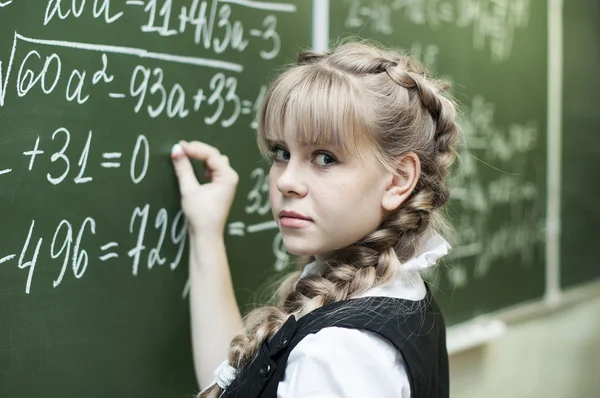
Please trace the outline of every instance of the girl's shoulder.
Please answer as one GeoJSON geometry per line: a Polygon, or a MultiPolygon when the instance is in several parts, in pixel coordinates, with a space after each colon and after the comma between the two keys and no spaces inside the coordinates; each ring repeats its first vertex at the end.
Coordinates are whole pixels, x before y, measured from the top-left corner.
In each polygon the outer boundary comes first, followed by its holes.
{"type": "Polygon", "coordinates": [[[380,330],[382,326],[390,324],[392,328],[407,329],[414,333],[414,327],[421,327],[427,319],[434,321],[439,318],[443,321],[442,314],[433,296],[427,283],[424,283],[424,295],[419,299],[410,299],[397,297],[372,295],[357,297],[326,304],[301,317],[297,320],[292,316],[288,319],[300,333],[314,333],[324,327],[333,326],[358,328],[362,325],[365,330],[375,329],[380,330]]]}
{"type": "Polygon", "coordinates": [[[386,297],[368,297],[345,300],[325,305],[297,319],[292,314],[272,338],[263,342],[256,357],[243,369],[227,390],[227,397],[246,397],[329,396],[436,397],[435,391],[448,385],[448,371],[443,322],[429,291],[423,300],[415,301],[386,297]],[[393,395],[389,394],[390,385],[394,385],[393,395]]]}
{"type": "Polygon", "coordinates": [[[402,363],[402,357],[398,351],[391,342],[380,335],[374,332],[367,330],[333,326],[326,327],[315,333],[309,335],[302,339],[292,350],[287,362],[299,360],[305,357],[312,358],[328,358],[328,357],[340,359],[349,355],[351,358],[363,351],[367,353],[370,358],[378,360],[383,364],[394,364],[398,362],[402,363]]]}
{"type": "Polygon", "coordinates": [[[364,297],[346,300],[328,304],[309,313],[296,320],[294,316],[290,316],[268,344],[275,352],[286,350],[289,357],[299,345],[295,355],[324,355],[328,352],[338,348],[342,351],[348,347],[368,347],[370,351],[379,356],[381,360],[396,361],[404,356],[405,360],[419,359],[424,355],[445,351],[445,327],[443,318],[428,288],[427,295],[421,300],[411,300],[388,297],[364,297]]]}
{"type": "MultiPolygon", "coordinates": [[[[424,298],[416,301],[391,297],[365,297],[341,301],[324,306],[296,320],[291,316],[274,338],[274,342],[286,341],[288,357],[284,380],[296,380],[304,372],[317,383],[322,376],[312,374],[317,371],[325,375],[332,372],[329,376],[338,389],[343,389],[342,385],[352,386],[353,390],[367,391],[379,387],[378,380],[387,381],[398,388],[390,395],[383,392],[362,394],[366,396],[399,396],[432,397],[448,385],[448,369],[444,321],[441,313],[428,287],[424,298]],[[370,371],[375,373],[371,379],[370,371]]],[[[359,396],[348,391],[348,393],[335,393],[339,396],[359,396]]]]}
{"type": "Polygon", "coordinates": [[[401,353],[386,339],[371,331],[331,326],[323,329],[302,339],[291,351],[285,369],[285,375],[278,387],[278,396],[310,396],[314,393],[327,394],[334,396],[410,397],[410,382],[401,353]]]}

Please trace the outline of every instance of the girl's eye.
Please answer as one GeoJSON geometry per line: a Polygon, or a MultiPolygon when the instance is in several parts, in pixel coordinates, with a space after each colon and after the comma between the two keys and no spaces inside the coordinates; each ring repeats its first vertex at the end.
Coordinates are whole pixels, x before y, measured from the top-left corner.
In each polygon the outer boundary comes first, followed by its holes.
{"type": "Polygon", "coordinates": [[[290,158],[290,153],[287,151],[281,148],[274,148],[273,152],[275,161],[288,161],[290,158]]]}
{"type": "Polygon", "coordinates": [[[332,155],[328,153],[317,153],[315,157],[315,162],[320,166],[325,167],[330,166],[336,163],[338,163],[337,162],[336,158],[332,155]]]}

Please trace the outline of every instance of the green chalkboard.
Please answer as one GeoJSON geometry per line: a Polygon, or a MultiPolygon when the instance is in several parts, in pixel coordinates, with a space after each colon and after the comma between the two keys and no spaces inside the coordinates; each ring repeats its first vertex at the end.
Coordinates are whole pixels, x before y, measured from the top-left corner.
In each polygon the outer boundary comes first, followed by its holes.
{"type": "Polygon", "coordinates": [[[284,258],[269,209],[264,182],[266,169],[256,150],[254,123],[266,82],[273,71],[294,59],[299,49],[311,45],[311,1],[276,2],[243,0],[41,1],[0,1],[0,396],[4,398],[37,397],[188,397],[197,389],[192,364],[186,284],[187,272],[186,223],[179,210],[178,190],[169,156],[172,145],[180,139],[200,139],[217,146],[229,156],[241,179],[226,238],[239,300],[248,301],[248,292],[261,284],[264,272],[280,266],[284,258]],[[247,248],[265,248],[249,255],[247,248]]]}
{"type": "Polygon", "coordinates": [[[568,287],[600,278],[600,263],[598,259],[598,225],[600,221],[600,210],[597,205],[597,201],[600,196],[600,183],[596,174],[600,167],[600,115],[596,106],[600,101],[600,49],[598,45],[600,34],[600,3],[591,0],[564,1],[564,19],[563,97],[561,207],[561,279],[563,287],[568,287]]]}
{"type": "Polygon", "coordinates": [[[546,180],[547,2],[526,0],[499,2],[477,1],[446,1],[350,0],[332,3],[330,37],[370,38],[403,51],[408,51],[428,66],[434,75],[453,82],[453,94],[462,107],[461,125],[464,131],[460,170],[450,182],[452,198],[449,208],[449,217],[456,234],[447,237],[453,245],[453,250],[436,276],[437,295],[446,312],[450,324],[463,321],[478,315],[543,297],[545,287],[545,225],[546,180]]]}

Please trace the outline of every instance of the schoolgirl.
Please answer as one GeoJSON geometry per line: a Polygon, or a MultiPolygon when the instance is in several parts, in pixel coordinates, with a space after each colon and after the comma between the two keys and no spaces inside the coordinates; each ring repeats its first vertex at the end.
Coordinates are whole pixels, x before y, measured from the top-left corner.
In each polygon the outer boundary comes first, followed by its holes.
{"type": "Polygon", "coordinates": [[[288,252],[312,258],[300,271],[290,274],[278,289],[278,302],[252,311],[242,320],[234,295],[223,240],[225,225],[239,177],[219,150],[201,142],[182,142],[173,149],[172,157],[180,185],[183,209],[190,223],[190,293],[194,360],[202,397],[449,397],[448,362],[443,318],[420,274],[449,251],[449,246],[439,233],[442,222],[439,210],[450,198],[444,179],[457,154],[453,147],[459,135],[455,104],[445,91],[445,84],[428,76],[425,70],[412,58],[365,43],[345,43],[326,53],[301,53],[296,63],[272,82],[262,104],[258,134],[259,147],[272,161],[269,177],[271,207],[288,252]],[[203,161],[209,182],[200,185],[193,172],[189,158],[203,161]]]}

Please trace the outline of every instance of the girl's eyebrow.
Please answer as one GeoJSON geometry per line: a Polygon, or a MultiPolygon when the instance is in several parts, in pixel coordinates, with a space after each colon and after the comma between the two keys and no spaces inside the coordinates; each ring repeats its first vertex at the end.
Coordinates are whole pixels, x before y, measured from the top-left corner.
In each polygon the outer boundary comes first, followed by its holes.
{"type": "Polygon", "coordinates": [[[270,147],[275,146],[286,146],[284,142],[280,140],[274,140],[267,139],[265,140],[266,144],[270,147]]]}
{"type": "MultiPolygon", "coordinates": [[[[347,153],[344,150],[344,149],[334,143],[311,143],[301,144],[312,150],[317,149],[325,149],[330,150],[334,152],[338,155],[342,155],[347,153]]],[[[281,140],[276,140],[266,139],[264,141],[269,148],[279,147],[282,148],[288,148],[287,144],[281,140]]]]}

